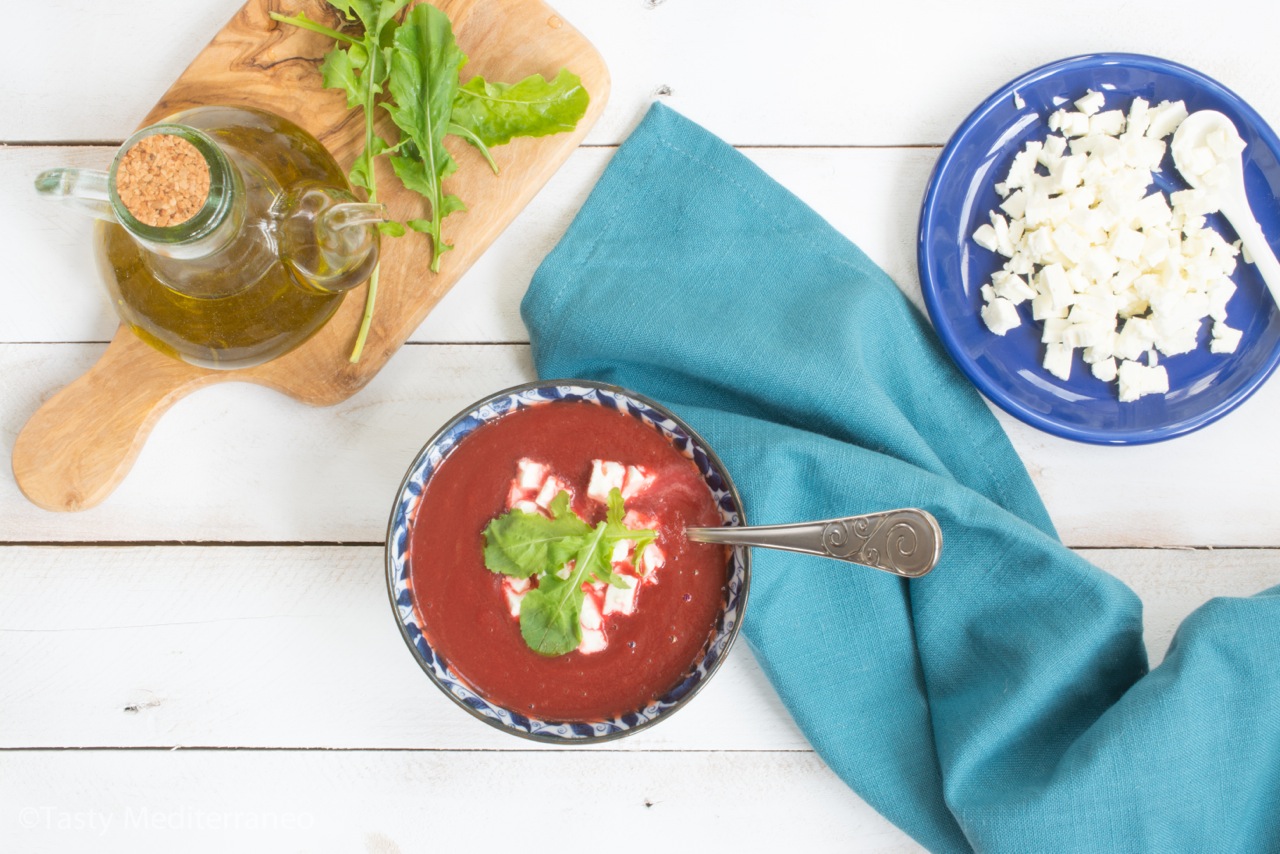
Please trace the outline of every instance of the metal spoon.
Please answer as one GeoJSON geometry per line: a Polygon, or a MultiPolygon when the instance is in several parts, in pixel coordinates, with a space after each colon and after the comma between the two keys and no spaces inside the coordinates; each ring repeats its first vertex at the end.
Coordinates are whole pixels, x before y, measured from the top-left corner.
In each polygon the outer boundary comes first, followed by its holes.
{"type": "MultiPolygon", "coordinates": [[[[1173,137],[1172,150],[1175,166],[1191,187],[1205,191],[1235,230],[1276,302],[1280,305],[1280,263],[1252,212],[1246,193],[1242,160],[1239,156],[1215,157],[1214,168],[1201,172],[1195,152],[1200,148],[1210,148],[1209,138],[1216,132],[1225,132],[1228,140],[1240,141],[1236,127],[1226,115],[1216,111],[1202,110],[1189,115],[1178,128],[1173,137]]],[[[1238,142],[1239,147],[1243,150],[1243,142],[1238,142]]]]}
{"type": "Polygon", "coordinates": [[[921,509],[905,508],[885,512],[785,525],[706,528],[694,527],[685,529],[686,538],[696,542],[771,548],[832,558],[908,578],[917,578],[931,571],[939,559],[943,536],[935,517],[921,509]]]}

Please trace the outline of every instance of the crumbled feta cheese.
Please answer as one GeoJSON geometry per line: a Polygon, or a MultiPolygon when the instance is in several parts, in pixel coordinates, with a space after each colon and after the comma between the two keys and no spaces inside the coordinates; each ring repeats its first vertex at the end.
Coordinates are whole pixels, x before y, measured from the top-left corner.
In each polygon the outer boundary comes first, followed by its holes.
{"type": "Polygon", "coordinates": [[[580,624],[582,628],[582,640],[577,650],[584,654],[590,654],[602,651],[607,647],[607,639],[604,632],[602,614],[595,596],[589,595],[584,598],[580,619],[580,624]]]}
{"type": "MultiPolygon", "coordinates": [[[[611,614],[631,615],[636,610],[640,586],[658,583],[657,571],[665,562],[665,553],[655,544],[648,545],[635,562],[636,542],[627,540],[616,543],[610,556],[615,574],[628,583],[625,589],[599,581],[583,584],[584,600],[581,621],[583,639],[577,649],[584,654],[599,652],[607,647],[608,639],[602,617],[611,614]]],[[[530,459],[520,459],[508,491],[507,506],[532,514],[543,514],[560,491],[573,492],[568,483],[552,474],[550,466],[530,459]]],[[[609,492],[617,487],[627,500],[651,487],[658,477],[640,466],[623,464],[615,461],[594,460],[588,493],[590,497],[602,503],[607,503],[609,492]]],[[[501,589],[509,612],[514,620],[519,618],[523,598],[532,587],[532,580],[503,577],[501,589]]],[[[628,528],[656,530],[660,527],[656,518],[633,508],[627,511],[623,521],[628,528]]],[[[554,574],[566,581],[573,571],[574,561],[570,561],[554,574]]],[[[1006,287],[1017,287],[1017,283],[1007,283],[1006,287]]]]}
{"type": "Polygon", "coordinates": [[[1164,366],[1145,366],[1135,361],[1123,361],[1118,368],[1119,388],[1119,399],[1123,402],[1135,401],[1145,394],[1158,393],[1167,393],[1169,389],[1167,372],[1164,366]]]}
{"type": "MultiPolygon", "coordinates": [[[[1185,190],[1166,195],[1152,186],[1169,147],[1164,141],[1188,115],[1184,102],[1163,102],[1154,106],[1138,97],[1123,109],[1104,110],[1105,95],[1090,90],[1073,105],[1048,115],[1049,136],[1028,143],[1014,156],[1006,178],[997,188],[1003,201],[972,237],[978,245],[1008,259],[988,283],[981,285],[981,318],[992,332],[1002,336],[1022,322],[1015,306],[1029,301],[1032,318],[1043,323],[1044,369],[1065,381],[1070,375],[1074,349],[1080,349],[1094,376],[1105,382],[1120,380],[1122,401],[1167,390],[1167,374],[1157,359],[1191,351],[1197,346],[1206,316],[1214,321],[1211,352],[1233,352],[1240,334],[1226,325],[1226,304],[1236,288],[1230,279],[1241,251],[1205,225],[1216,205],[1212,192],[1185,190]]],[[[1207,182],[1224,158],[1239,156],[1240,143],[1221,133],[1209,135],[1191,156],[1207,182]]]]}
{"type": "Polygon", "coordinates": [[[1242,331],[1231,328],[1220,322],[1216,322],[1213,327],[1212,340],[1210,344],[1210,350],[1214,353],[1231,353],[1235,352],[1242,337],[1242,331]]]}
{"type": "Polygon", "coordinates": [[[647,472],[640,467],[632,465],[627,467],[625,478],[622,488],[623,499],[630,499],[646,489],[655,481],[656,475],[647,472]]]}
{"type": "Polygon", "coordinates": [[[1069,380],[1072,362],[1072,349],[1064,344],[1060,343],[1051,343],[1047,345],[1043,363],[1043,367],[1051,374],[1064,381],[1069,380]]]}
{"type": "Polygon", "coordinates": [[[1115,380],[1117,376],[1117,367],[1116,360],[1112,357],[1111,357],[1092,363],[1091,370],[1094,376],[1101,381],[1109,383],[1115,380]]]}
{"type": "Polygon", "coordinates": [[[560,492],[568,492],[572,499],[572,489],[568,484],[555,477],[547,477],[534,500],[536,505],[544,509],[549,507],[551,503],[560,492]]]}
{"type": "Polygon", "coordinates": [[[626,477],[626,467],[620,463],[612,461],[593,460],[592,474],[589,481],[587,493],[589,498],[602,503],[607,503],[609,493],[615,488],[621,491],[626,477]]]}
{"type": "Polygon", "coordinates": [[[621,588],[609,585],[605,592],[603,610],[603,615],[622,614],[626,615],[633,613],[635,608],[637,585],[636,581],[626,576],[622,576],[623,580],[627,582],[627,588],[621,588]]]}
{"type": "Polygon", "coordinates": [[[548,466],[523,457],[517,463],[517,472],[516,485],[522,490],[532,491],[540,488],[547,475],[548,466]]]}
{"type": "Polygon", "coordinates": [[[1105,103],[1105,97],[1103,93],[1092,90],[1088,90],[1084,96],[1074,102],[1074,104],[1078,111],[1088,116],[1092,116],[1100,110],[1105,103]]]}
{"type": "Polygon", "coordinates": [[[1010,330],[1019,326],[1021,322],[1015,305],[1008,299],[998,297],[986,305],[981,311],[982,320],[992,332],[1002,336],[1010,330]]]}

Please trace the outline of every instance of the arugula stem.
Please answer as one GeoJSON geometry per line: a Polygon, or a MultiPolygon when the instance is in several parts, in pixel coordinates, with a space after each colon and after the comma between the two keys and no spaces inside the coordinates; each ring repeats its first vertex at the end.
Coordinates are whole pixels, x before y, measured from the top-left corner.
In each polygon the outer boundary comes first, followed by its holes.
{"type": "Polygon", "coordinates": [[[557,605],[558,607],[562,607],[573,592],[582,586],[592,562],[591,558],[599,548],[606,528],[602,525],[597,525],[588,544],[579,554],[565,591],[557,605]],[[587,554],[583,560],[583,552],[587,554]]]}
{"type": "MultiPolygon", "coordinates": [[[[362,106],[365,122],[365,153],[367,164],[368,203],[377,204],[376,175],[376,159],[371,153],[374,149],[374,101],[376,94],[378,71],[377,67],[380,56],[375,40],[377,35],[372,39],[366,34],[369,61],[364,70],[362,80],[365,84],[365,99],[362,106]]],[[[361,322],[349,361],[354,364],[359,362],[369,333],[376,300],[381,258],[369,278],[365,307],[361,322]]]]}
{"type": "Polygon", "coordinates": [[[522,100],[498,98],[485,93],[477,92],[463,88],[459,89],[459,95],[473,98],[494,103],[510,104],[523,106],[527,105],[551,103],[558,100],[562,100],[583,87],[576,86],[560,94],[542,99],[522,100]]]}
{"type": "MultiPolygon", "coordinates": [[[[564,609],[569,599],[581,588],[589,569],[592,564],[595,552],[600,548],[600,544],[605,532],[606,527],[602,522],[595,529],[589,541],[577,555],[574,569],[564,587],[563,592],[554,606],[557,613],[564,609]]],[[[548,633],[549,628],[539,640],[537,649],[540,651],[548,633]]]]}
{"type": "Polygon", "coordinates": [[[442,218],[440,214],[443,193],[440,189],[436,194],[440,202],[432,204],[432,234],[433,254],[430,269],[434,274],[439,272],[443,253],[441,247],[442,238],[441,233],[442,218]]]}
{"type": "Polygon", "coordinates": [[[285,23],[330,37],[350,45],[360,44],[358,40],[322,25],[308,18],[302,13],[294,17],[288,17],[272,10],[269,17],[278,22],[285,23]]]}
{"type": "Polygon", "coordinates": [[[348,361],[353,364],[357,363],[360,359],[371,325],[378,284],[380,263],[372,272],[368,281],[368,293],[362,319],[352,352],[348,361]]]}
{"type": "Polygon", "coordinates": [[[454,123],[449,123],[449,133],[464,139],[477,149],[488,163],[495,175],[499,174],[499,169],[488,147],[478,135],[470,129],[454,123]]]}

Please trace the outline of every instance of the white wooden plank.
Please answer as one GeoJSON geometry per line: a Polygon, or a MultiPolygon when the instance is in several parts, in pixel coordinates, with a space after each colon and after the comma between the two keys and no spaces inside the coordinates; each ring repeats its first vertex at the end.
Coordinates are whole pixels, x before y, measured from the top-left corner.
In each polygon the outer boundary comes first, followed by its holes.
{"type": "MultiPolygon", "coordinates": [[[[54,514],[33,507],[20,495],[10,475],[0,476],[0,541],[133,541],[182,540],[380,542],[398,481],[420,447],[443,422],[470,403],[494,391],[533,378],[527,345],[440,346],[406,346],[362,392],[336,407],[314,410],[259,387],[229,383],[199,391],[164,415],[122,486],[100,506],[78,514],[54,514]]],[[[1159,445],[1118,449],[1082,445],[1043,434],[1002,416],[1005,426],[1040,490],[1065,542],[1074,546],[1278,546],[1280,533],[1273,509],[1280,501],[1280,484],[1267,455],[1280,411],[1280,383],[1272,382],[1228,418],[1198,433],[1159,445]]],[[[0,453],[10,455],[15,435],[40,401],[84,371],[101,350],[101,345],[10,345],[0,346],[0,453]]]]}
{"type": "MultiPolygon", "coordinates": [[[[875,5],[799,0],[782,5],[766,0],[556,0],[557,11],[598,46],[612,71],[613,91],[608,108],[587,142],[616,143],[625,136],[656,92],[669,90],[668,102],[737,144],[939,144],[989,92],[1026,70],[1063,57],[1097,51],[1133,51],[1159,55],[1196,67],[1246,97],[1272,124],[1280,123],[1280,99],[1268,59],[1280,20],[1276,4],[1230,0],[1209,9],[1193,0],[1170,0],[1160,5],[1090,1],[1028,9],[1002,4],[923,0],[875,5]]],[[[15,5],[6,20],[13,33],[44,33],[56,21],[59,48],[52,58],[46,39],[16,39],[2,61],[9,85],[0,89],[0,140],[122,140],[217,28],[240,6],[240,0],[202,0],[198,4],[137,0],[125,8],[67,0],[15,5]]]]}
{"type": "Polygon", "coordinates": [[[923,850],[854,795],[810,753],[693,754],[304,752],[166,752],[66,751],[54,753],[0,753],[0,834],[10,851],[86,852],[181,851],[185,852],[286,851],[385,854],[426,851],[510,850],[562,853],[571,844],[623,852],[650,852],[660,847],[691,850],[914,852],[923,850]]]}
{"type": "MultiPolygon", "coordinates": [[[[370,547],[140,547],[122,548],[0,547],[0,707],[5,709],[0,748],[63,746],[160,746],[484,749],[531,749],[539,747],[492,729],[456,707],[424,675],[403,643],[387,598],[382,549],[370,547]]],[[[625,750],[808,749],[743,643],[702,693],[668,722],[604,748],[625,750]]]]}
{"type": "MultiPolygon", "coordinates": [[[[0,547],[0,708],[5,709],[0,747],[289,747],[517,750],[545,749],[493,730],[460,710],[431,685],[403,645],[386,598],[381,550],[373,547],[205,547],[0,547]]],[[[1085,552],[1085,556],[1135,587],[1144,601],[1151,660],[1161,661],[1175,628],[1189,612],[1213,595],[1244,596],[1280,583],[1280,550],[1120,550],[1085,552]]],[[[763,676],[746,645],[741,643],[703,693],[668,721],[639,735],[603,746],[602,750],[807,750],[807,745],[763,676]]]]}
{"type": "Polygon", "coordinates": [[[992,407],[1030,474],[1064,543],[1074,547],[1243,546],[1274,546],[1280,543],[1280,523],[1274,510],[1280,500],[1280,480],[1272,446],[1275,419],[1280,416],[1280,383],[1272,379],[1234,412],[1195,433],[1153,445],[1112,448],[1079,444],[1043,433],[992,407]]]}

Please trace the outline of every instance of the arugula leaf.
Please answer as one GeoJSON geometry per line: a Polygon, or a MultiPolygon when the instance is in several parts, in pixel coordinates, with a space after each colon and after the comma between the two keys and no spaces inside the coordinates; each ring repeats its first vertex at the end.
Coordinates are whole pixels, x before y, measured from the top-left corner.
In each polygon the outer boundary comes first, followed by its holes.
{"type": "Polygon", "coordinates": [[[639,572],[641,556],[646,547],[656,541],[657,531],[646,529],[633,530],[627,529],[623,521],[625,514],[624,502],[620,490],[613,488],[608,495],[608,508],[606,518],[606,533],[615,542],[621,540],[632,540],[634,544],[632,563],[639,572]]]}
{"type": "Polygon", "coordinates": [[[567,578],[562,580],[554,572],[542,577],[537,588],[528,592],[522,600],[520,625],[522,636],[531,649],[542,655],[549,656],[561,655],[572,651],[580,645],[582,638],[580,618],[585,595],[582,587],[602,561],[607,562],[611,548],[606,544],[605,535],[606,524],[602,522],[588,535],[580,539],[580,546],[574,558],[574,565],[567,578]]]}
{"type": "Polygon", "coordinates": [[[599,580],[624,589],[632,585],[613,571],[612,556],[618,541],[634,541],[636,566],[642,550],[656,539],[656,531],[627,529],[624,522],[625,508],[621,492],[615,488],[609,493],[606,519],[593,527],[572,512],[569,493],[561,490],[548,506],[549,517],[513,509],[489,522],[483,533],[485,566],[492,572],[519,578],[537,577],[538,586],[527,592],[521,602],[520,628],[527,645],[537,653],[550,656],[564,654],[578,648],[582,639],[580,621],[585,595],[582,585],[599,580]],[[560,576],[573,561],[565,577],[560,576]]]}
{"type": "Polygon", "coordinates": [[[487,145],[472,131],[451,121],[448,130],[449,134],[461,137],[472,144],[486,160],[495,175],[500,172],[487,145]]]}
{"type": "MultiPolygon", "coordinates": [[[[550,83],[537,74],[515,84],[489,83],[477,76],[461,87],[457,73],[467,59],[456,44],[447,15],[425,2],[414,7],[401,25],[395,21],[412,0],[327,0],[350,23],[359,23],[364,32],[358,36],[330,28],[300,13],[290,17],[271,11],[271,19],[327,36],[337,43],[320,64],[324,86],[344,92],[348,108],[363,111],[365,145],[348,174],[352,185],[366,190],[370,202],[377,203],[375,159],[390,153],[393,169],[406,187],[427,197],[430,217],[379,225],[382,235],[401,237],[407,228],[428,234],[432,241],[431,271],[438,273],[442,254],[453,247],[443,242],[440,223],[450,214],[467,209],[460,198],[443,192],[442,182],[457,166],[441,142],[446,134],[458,135],[479,150],[495,173],[499,171],[488,147],[508,142],[513,136],[541,136],[572,129],[585,112],[589,97],[576,76],[564,70],[550,83]],[[393,145],[375,135],[375,109],[381,103],[405,137],[393,145]],[[378,100],[390,89],[391,101],[378,100]]],[[[380,271],[376,266],[370,277],[363,316],[349,361],[358,362],[370,330],[380,271]]]]}
{"type": "Polygon", "coordinates": [[[413,144],[415,152],[393,155],[391,164],[403,183],[428,198],[431,220],[418,220],[408,223],[410,227],[428,234],[434,243],[430,270],[438,273],[441,255],[451,247],[441,238],[441,222],[445,216],[464,207],[456,196],[446,200],[442,185],[443,178],[456,169],[456,163],[443,144],[459,85],[459,71],[467,59],[458,47],[447,15],[428,3],[415,7],[394,34],[389,83],[393,101],[385,106],[395,123],[413,144]]]}
{"type": "Polygon", "coordinates": [[[357,76],[357,67],[353,62],[350,52],[336,47],[325,55],[320,67],[323,85],[327,88],[341,89],[346,95],[348,109],[358,108],[364,103],[365,93],[357,76]]]}
{"type": "Polygon", "coordinates": [[[549,567],[560,568],[576,554],[582,538],[591,533],[592,528],[569,509],[569,494],[561,490],[548,507],[551,518],[514,509],[490,522],[483,532],[485,543],[485,564],[493,572],[520,578],[526,578],[541,572],[547,572],[549,567]]]}
{"type": "MultiPolygon", "coordinates": [[[[582,586],[583,579],[578,567],[588,565],[576,560],[574,569],[565,580],[554,574],[540,575],[539,586],[527,592],[521,601],[520,630],[526,644],[536,653],[546,656],[563,655],[576,649],[583,640],[580,619],[585,596],[582,586]]],[[[588,538],[588,550],[599,548],[600,531],[588,538]]]]}
{"type": "Polygon", "coordinates": [[[486,153],[487,147],[505,144],[517,136],[539,137],[572,130],[585,113],[589,102],[589,97],[579,77],[566,69],[561,69],[553,81],[549,81],[536,73],[515,84],[491,83],[477,75],[460,87],[451,115],[453,124],[466,131],[461,136],[486,153]]]}

